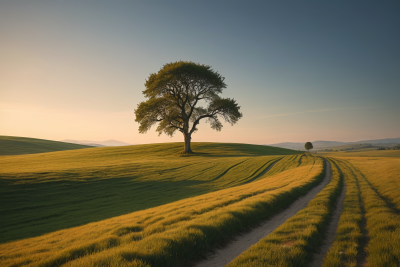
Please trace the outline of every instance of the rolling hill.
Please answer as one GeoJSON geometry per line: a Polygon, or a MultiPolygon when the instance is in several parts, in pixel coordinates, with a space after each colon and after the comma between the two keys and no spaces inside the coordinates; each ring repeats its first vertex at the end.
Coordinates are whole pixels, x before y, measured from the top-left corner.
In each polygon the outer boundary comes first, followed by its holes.
{"type": "Polygon", "coordinates": [[[76,140],[66,139],[61,141],[62,142],[72,143],[77,144],[93,146],[124,146],[133,145],[131,144],[130,144],[116,140],[111,139],[111,140],[102,141],[84,140],[76,140]]]}
{"type": "MultiPolygon", "coordinates": [[[[170,197],[163,205],[55,232],[48,228],[51,224],[41,225],[47,234],[37,237],[21,240],[0,245],[0,265],[5,266],[20,266],[28,264],[34,266],[151,266],[177,266],[189,266],[188,261],[198,258],[219,242],[273,214],[286,207],[300,196],[306,194],[311,188],[320,183],[325,175],[323,161],[311,155],[291,155],[283,157],[265,176],[260,175],[271,160],[271,156],[264,155],[257,157],[246,158],[229,156],[231,161],[240,160],[242,163],[228,162],[229,158],[224,156],[210,157],[203,158],[199,157],[180,157],[180,167],[184,169],[174,168],[175,174],[170,180],[177,174],[195,176],[185,180],[195,182],[193,187],[216,183],[224,186],[219,191],[199,195],[199,192],[192,192],[192,197],[172,202],[170,197]],[[217,160],[217,164],[205,167],[204,159],[217,160]],[[200,172],[189,163],[201,164],[200,172]],[[239,183],[233,184],[239,177],[246,178],[239,183]],[[252,164],[247,161],[256,160],[252,164]]],[[[104,199],[92,194],[86,198],[98,198],[101,205],[94,211],[88,203],[82,203],[82,214],[97,213],[105,209],[117,209],[123,202],[116,202],[109,198],[104,199]]],[[[180,186],[161,183],[159,189],[150,195],[151,191],[142,186],[140,189],[146,192],[139,197],[148,201],[155,198],[162,199],[175,187],[180,186]]],[[[57,209],[67,211],[76,209],[74,203],[80,201],[68,191],[71,200],[64,209],[62,205],[57,209]]],[[[239,153],[254,154],[246,147],[237,146],[239,153]]],[[[130,201],[127,195],[121,193],[118,197],[126,202],[130,201]]],[[[210,144],[214,150],[224,148],[218,144],[210,144]]],[[[74,188],[82,194],[86,186],[74,188]]],[[[199,144],[193,147],[198,151],[202,150],[199,144]]],[[[40,214],[48,220],[54,217],[40,214]]],[[[159,183],[167,179],[153,179],[159,183]]],[[[64,220],[60,216],[53,223],[64,220]]],[[[114,193],[112,188],[108,187],[109,194],[114,193]]],[[[29,211],[20,208],[14,212],[29,211]]],[[[126,183],[120,188],[133,186],[126,183]]],[[[187,191],[190,187],[186,186],[181,192],[187,191]]],[[[164,166],[160,170],[171,170],[164,166]]],[[[129,193],[134,196],[138,191],[129,193]]],[[[40,205],[47,203],[30,203],[40,205]]],[[[165,144],[157,148],[165,148],[165,144]]],[[[29,218],[28,214],[24,214],[25,218],[29,218]]],[[[6,228],[2,227],[3,235],[6,228]]],[[[152,162],[155,168],[157,162],[152,162]]],[[[170,168],[173,162],[168,162],[170,168]]],[[[264,148],[264,153],[269,151],[264,148]]],[[[100,189],[98,184],[95,189],[100,189]]],[[[181,181],[184,177],[178,177],[181,181]]],[[[25,230],[20,227],[19,231],[25,230]]]]}
{"type": "Polygon", "coordinates": [[[90,148],[91,146],[75,144],[68,143],[48,140],[32,138],[21,137],[7,136],[0,136],[0,155],[17,155],[30,154],[50,152],[58,151],[73,150],[86,148],[90,148]]]}
{"type": "Polygon", "coordinates": [[[193,143],[194,155],[181,155],[183,143],[169,143],[121,147],[105,147],[37,154],[0,157],[0,244],[0,266],[128,266],[132,267],[167,266],[204,266],[211,254],[217,257],[222,266],[338,266],[344,262],[346,266],[356,266],[360,262],[373,266],[397,266],[399,253],[398,246],[400,235],[399,150],[390,150],[355,152],[336,152],[334,157],[327,157],[272,147],[240,144],[193,143]],[[232,243],[240,245],[239,251],[231,248],[232,243]],[[219,254],[220,247],[225,250],[226,254],[219,254]],[[253,235],[258,231],[264,236],[253,235]]]}
{"type": "Polygon", "coordinates": [[[183,147],[182,143],[156,144],[113,147],[102,147],[36,154],[0,157],[0,202],[0,213],[5,215],[0,217],[0,242],[35,236],[48,232],[75,226],[165,204],[178,200],[254,181],[261,178],[264,172],[272,163],[286,155],[299,154],[295,151],[279,148],[254,145],[239,144],[193,143],[191,148],[197,153],[189,156],[180,154],[183,147]]]}
{"type": "MultiPolygon", "coordinates": [[[[321,140],[314,141],[312,142],[314,150],[335,149],[340,149],[344,147],[348,148],[348,145],[367,144],[371,144],[375,146],[385,146],[383,147],[393,146],[400,143],[400,138],[388,138],[384,139],[366,140],[354,142],[325,141],[321,140]]],[[[269,146],[279,147],[284,148],[305,151],[304,144],[306,143],[298,142],[282,142],[284,143],[270,144],[269,146]]]]}

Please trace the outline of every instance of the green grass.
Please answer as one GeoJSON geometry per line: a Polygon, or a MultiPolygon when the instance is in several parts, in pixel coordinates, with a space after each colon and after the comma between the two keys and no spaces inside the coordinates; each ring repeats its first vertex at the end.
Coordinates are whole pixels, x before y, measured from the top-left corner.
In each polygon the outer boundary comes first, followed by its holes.
{"type": "Polygon", "coordinates": [[[20,137],[6,136],[0,136],[0,155],[18,155],[29,154],[50,152],[59,151],[81,149],[85,148],[89,148],[92,146],[81,145],[62,142],[39,139],[31,138],[20,137]]]}
{"type": "MultiPolygon", "coordinates": [[[[26,155],[0,157],[0,233],[0,242],[3,242],[40,235],[45,233],[88,223],[161,205],[186,198],[244,184],[264,177],[263,172],[272,163],[286,155],[299,152],[272,147],[240,144],[194,143],[192,147],[196,154],[189,156],[181,155],[182,143],[143,145],[120,147],[104,147],[26,155]]],[[[277,166],[273,171],[279,172],[281,167],[277,166]]]]}
{"type": "Polygon", "coordinates": [[[332,159],[335,165],[339,167],[345,179],[346,185],[346,193],[344,203],[335,237],[335,240],[324,259],[323,267],[355,266],[357,266],[357,256],[362,250],[363,222],[363,218],[361,194],[359,185],[352,171],[343,160],[332,159]]]}
{"type": "Polygon", "coordinates": [[[370,158],[361,157],[357,158],[348,158],[347,160],[360,170],[362,173],[376,190],[378,191],[381,196],[385,198],[389,201],[394,204],[397,209],[400,210],[400,181],[399,177],[400,173],[400,158],[390,157],[392,158],[384,157],[378,157],[370,158]]]}
{"type": "Polygon", "coordinates": [[[321,243],[334,206],[342,188],[342,178],[338,170],[334,164],[331,164],[332,175],[330,181],[316,196],[307,206],[267,236],[251,247],[230,263],[227,265],[231,267],[242,266],[308,266],[311,260],[313,254],[321,243]]]}
{"type": "Polygon", "coordinates": [[[366,227],[369,237],[369,241],[367,249],[368,254],[367,259],[369,266],[399,266],[400,262],[400,213],[399,209],[396,209],[394,203],[389,200],[382,197],[379,193],[369,182],[360,170],[349,163],[348,165],[352,168],[360,186],[361,194],[365,207],[366,227]]]}
{"type": "MultiPolygon", "coordinates": [[[[186,266],[204,256],[209,250],[214,248],[238,233],[256,224],[288,206],[298,197],[305,194],[313,187],[322,181],[325,172],[321,160],[316,160],[311,156],[303,157],[299,166],[300,155],[287,161],[287,165],[295,166],[271,176],[261,177],[252,182],[206,194],[184,199],[160,206],[92,223],[47,234],[37,237],[7,243],[0,245],[0,266],[20,266],[28,264],[32,266],[56,266],[64,264],[68,266],[186,266]]],[[[187,157],[186,159],[199,160],[199,157],[187,157]]],[[[226,161],[229,157],[215,157],[226,161]]],[[[230,159],[241,159],[241,157],[230,157],[230,159]]]]}
{"type": "Polygon", "coordinates": [[[398,180],[398,174],[400,170],[399,160],[395,158],[389,158],[385,159],[379,158],[349,158],[345,159],[336,160],[346,177],[347,189],[345,203],[345,208],[340,218],[339,225],[334,244],[330,249],[324,260],[324,266],[357,266],[364,263],[368,263],[368,266],[399,266],[400,262],[400,211],[397,206],[399,193],[398,180]]]}
{"type": "Polygon", "coordinates": [[[318,155],[326,157],[336,157],[334,158],[341,157],[392,157],[400,157],[400,150],[380,150],[368,148],[364,149],[354,150],[348,151],[328,152],[319,152],[318,150],[317,155],[318,155]]]}
{"type": "Polygon", "coordinates": [[[381,146],[374,145],[367,143],[362,144],[349,144],[338,146],[334,146],[327,149],[322,149],[317,151],[332,150],[344,150],[349,151],[354,150],[358,150],[369,149],[376,150],[381,146]]]}

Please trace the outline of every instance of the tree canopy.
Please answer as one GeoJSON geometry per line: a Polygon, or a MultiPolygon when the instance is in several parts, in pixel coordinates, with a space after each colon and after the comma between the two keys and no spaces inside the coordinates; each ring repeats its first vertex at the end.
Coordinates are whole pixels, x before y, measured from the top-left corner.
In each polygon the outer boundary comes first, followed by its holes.
{"type": "Polygon", "coordinates": [[[306,142],[305,145],[305,149],[308,151],[313,148],[313,146],[311,142],[306,142]]]}
{"type": "Polygon", "coordinates": [[[210,66],[191,62],[181,61],[166,64],[156,73],[151,73],[145,83],[146,88],[143,93],[147,100],[138,104],[137,109],[135,109],[136,121],[140,124],[139,129],[139,133],[145,133],[154,125],[158,123],[156,130],[160,136],[162,133],[171,136],[177,131],[182,132],[185,142],[185,148],[184,153],[193,153],[190,147],[191,135],[198,130],[197,126],[203,118],[210,123],[211,128],[220,131],[223,127],[221,119],[233,125],[242,117],[242,113],[238,112],[240,108],[234,99],[219,97],[225,87],[227,87],[222,76],[217,72],[213,71],[210,66]],[[205,107],[198,105],[205,102],[205,107]]]}

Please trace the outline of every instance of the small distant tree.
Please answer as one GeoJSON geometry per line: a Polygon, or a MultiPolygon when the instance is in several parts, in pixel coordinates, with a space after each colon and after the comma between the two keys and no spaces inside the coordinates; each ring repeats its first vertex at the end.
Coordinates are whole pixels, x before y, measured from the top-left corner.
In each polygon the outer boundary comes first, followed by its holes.
{"type": "Polygon", "coordinates": [[[398,144],[393,148],[396,150],[400,150],[400,144],[398,144]]]}
{"type": "Polygon", "coordinates": [[[311,142],[307,142],[306,144],[305,142],[305,148],[307,151],[308,153],[310,149],[313,149],[313,146],[311,142]]]}
{"type": "Polygon", "coordinates": [[[146,133],[154,124],[159,123],[156,131],[160,134],[164,133],[171,136],[177,131],[182,133],[185,141],[183,153],[192,153],[190,145],[192,134],[197,131],[197,127],[201,120],[205,120],[210,123],[211,128],[220,132],[223,126],[220,119],[233,125],[242,117],[242,113],[239,111],[240,107],[234,99],[219,97],[226,85],[224,79],[218,72],[212,70],[210,66],[190,62],[180,61],[166,64],[156,73],[150,74],[145,84],[146,88],[143,93],[147,100],[138,104],[137,109],[135,109],[136,121],[140,124],[139,129],[139,133],[146,133]],[[201,104],[206,104],[206,106],[201,106],[201,104]]]}

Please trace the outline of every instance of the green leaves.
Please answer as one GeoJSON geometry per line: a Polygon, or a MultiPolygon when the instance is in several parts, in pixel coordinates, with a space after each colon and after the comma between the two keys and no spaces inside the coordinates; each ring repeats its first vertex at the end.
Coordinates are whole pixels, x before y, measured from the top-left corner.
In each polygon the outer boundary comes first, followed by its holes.
{"type": "Polygon", "coordinates": [[[307,142],[305,145],[305,149],[307,149],[308,150],[313,148],[313,146],[311,142],[307,142]]]}
{"type": "Polygon", "coordinates": [[[219,119],[222,118],[233,126],[243,115],[239,112],[240,108],[234,99],[222,98],[219,96],[226,87],[224,79],[219,73],[212,70],[210,66],[206,65],[198,64],[191,62],[179,61],[165,64],[157,73],[151,73],[145,84],[146,90],[143,91],[144,96],[149,100],[140,103],[135,111],[136,121],[140,123],[139,130],[140,133],[146,133],[155,123],[160,122],[156,130],[159,134],[164,133],[171,136],[178,130],[186,136],[190,136],[194,132],[201,119],[207,119],[213,129],[220,131],[223,126],[219,119]],[[198,106],[199,102],[204,102],[209,103],[207,107],[198,106]],[[192,125],[188,125],[191,121],[192,125]]]}

